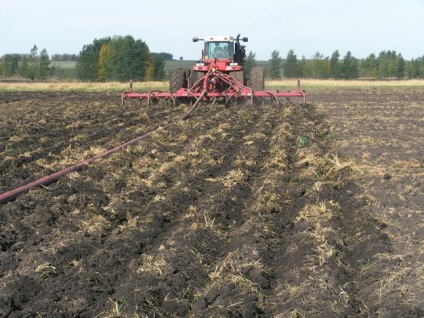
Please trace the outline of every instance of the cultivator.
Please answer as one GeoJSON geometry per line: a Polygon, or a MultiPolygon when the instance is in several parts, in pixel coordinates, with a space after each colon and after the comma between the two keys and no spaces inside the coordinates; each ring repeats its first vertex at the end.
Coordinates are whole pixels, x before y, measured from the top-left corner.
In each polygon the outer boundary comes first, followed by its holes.
{"type": "Polygon", "coordinates": [[[306,94],[300,87],[300,81],[298,81],[297,89],[293,91],[269,91],[264,89],[264,69],[259,67],[253,67],[247,77],[242,68],[245,58],[245,46],[240,45],[240,41],[247,42],[247,38],[223,36],[211,36],[204,39],[193,38],[194,43],[202,39],[205,43],[201,61],[193,66],[193,70],[183,69],[177,69],[170,73],[170,92],[154,90],[147,92],[133,92],[133,81],[130,81],[130,89],[121,94],[121,101],[123,105],[126,99],[137,99],[141,102],[145,101],[148,105],[155,104],[160,100],[170,101],[174,105],[181,102],[191,103],[199,98],[207,102],[221,102],[227,104],[247,101],[251,104],[270,101],[280,105],[281,99],[289,101],[293,98],[302,98],[306,104],[306,94]]]}
{"type": "Polygon", "coordinates": [[[210,71],[191,86],[191,88],[181,88],[174,92],[170,92],[154,90],[147,92],[134,92],[132,88],[132,80],[130,83],[130,90],[121,94],[121,102],[123,106],[126,99],[137,99],[141,102],[145,101],[148,105],[155,104],[162,99],[172,102],[174,106],[180,102],[191,102],[199,98],[203,91],[207,91],[202,97],[205,102],[213,102],[222,101],[227,105],[231,103],[237,104],[240,100],[248,100],[252,104],[256,101],[272,101],[279,105],[282,98],[288,101],[292,98],[302,98],[304,103],[306,103],[306,94],[300,87],[300,81],[298,81],[297,89],[293,91],[286,91],[282,92],[278,91],[273,92],[266,90],[254,91],[251,87],[245,86],[229,75],[216,70],[212,69],[210,71]]]}

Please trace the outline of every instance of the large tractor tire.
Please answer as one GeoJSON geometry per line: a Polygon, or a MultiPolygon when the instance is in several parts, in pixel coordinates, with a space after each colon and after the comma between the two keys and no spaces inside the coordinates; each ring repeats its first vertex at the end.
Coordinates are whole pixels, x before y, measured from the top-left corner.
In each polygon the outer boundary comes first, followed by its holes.
{"type": "Polygon", "coordinates": [[[180,89],[181,88],[186,88],[188,87],[188,83],[189,69],[181,68],[177,68],[179,69],[172,70],[170,73],[170,92],[174,92],[180,89]]]}
{"type": "Polygon", "coordinates": [[[190,85],[191,87],[189,88],[193,87],[194,84],[201,78],[206,74],[204,72],[192,71],[191,70],[190,79],[190,85]]]}
{"type": "Polygon", "coordinates": [[[264,74],[264,68],[260,67],[256,67],[252,68],[248,82],[248,86],[254,91],[263,91],[265,87],[264,82],[265,75],[264,74]]]}
{"type": "Polygon", "coordinates": [[[230,76],[238,82],[243,85],[245,85],[244,71],[234,71],[236,72],[232,72],[231,71],[230,76]]]}

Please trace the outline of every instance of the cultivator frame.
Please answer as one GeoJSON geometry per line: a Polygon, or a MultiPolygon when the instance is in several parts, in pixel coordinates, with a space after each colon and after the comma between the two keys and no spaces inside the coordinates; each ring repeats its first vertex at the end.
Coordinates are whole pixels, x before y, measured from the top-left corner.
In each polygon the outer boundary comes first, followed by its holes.
{"type": "Polygon", "coordinates": [[[237,104],[239,100],[249,100],[252,105],[256,101],[263,102],[272,101],[279,105],[282,98],[290,102],[291,98],[302,98],[304,103],[306,103],[306,95],[305,91],[301,90],[299,79],[296,90],[292,91],[272,91],[266,90],[254,91],[251,87],[245,86],[236,80],[230,75],[220,71],[212,67],[204,76],[191,85],[189,79],[189,88],[181,88],[174,92],[169,92],[156,90],[152,90],[148,92],[133,92],[133,82],[130,80],[130,89],[121,94],[121,104],[124,105],[126,99],[137,99],[141,102],[146,101],[147,105],[155,104],[162,99],[172,102],[174,106],[181,102],[193,102],[203,95],[202,100],[208,102],[222,101],[227,105],[231,103],[237,104]],[[206,94],[202,93],[206,90],[206,94]]]}

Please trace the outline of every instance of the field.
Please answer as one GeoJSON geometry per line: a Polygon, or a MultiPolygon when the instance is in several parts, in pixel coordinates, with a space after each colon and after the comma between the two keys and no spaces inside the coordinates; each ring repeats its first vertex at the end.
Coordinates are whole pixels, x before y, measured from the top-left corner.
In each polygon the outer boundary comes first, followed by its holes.
{"type": "MultiPolygon", "coordinates": [[[[365,87],[307,83],[308,104],[244,106],[201,105],[189,119],[159,131],[153,137],[96,162],[81,171],[68,174],[49,186],[32,189],[13,201],[0,206],[0,317],[424,317],[424,193],[424,92],[422,83],[402,83],[365,87]]],[[[167,107],[160,104],[149,108],[131,102],[120,107],[118,91],[76,91],[72,88],[54,90],[49,88],[14,91],[0,88],[0,194],[118,145],[181,117],[190,106],[167,107]]]]}
{"type": "Polygon", "coordinates": [[[50,65],[50,67],[52,67],[56,69],[55,75],[60,79],[64,80],[69,79],[73,79],[77,77],[76,66],[76,61],[52,61],[50,65]]]}

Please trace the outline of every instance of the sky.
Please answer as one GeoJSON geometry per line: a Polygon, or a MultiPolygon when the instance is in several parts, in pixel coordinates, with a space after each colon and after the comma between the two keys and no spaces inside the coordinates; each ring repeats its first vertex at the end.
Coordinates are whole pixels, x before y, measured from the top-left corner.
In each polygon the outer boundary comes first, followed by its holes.
{"type": "Polygon", "coordinates": [[[224,35],[248,37],[249,41],[246,45],[246,51],[254,53],[257,60],[268,60],[274,50],[279,51],[281,57],[285,58],[290,49],[299,57],[311,58],[318,52],[329,58],[336,49],[342,57],[349,51],[355,58],[365,58],[373,53],[377,55],[382,51],[394,50],[408,60],[424,56],[424,0],[259,0],[212,0],[208,1],[190,0],[120,0],[0,0],[0,55],[15,53],[29,53],[35,44],[40,50],[45,49],[49,55],[66,53],[78,54],[86,44],[91,44],[93,40],[106,37],[130,35],[145,42],[151,51],[172,53],[175,59],[196,60],[201,58],[202,42],[192,43],[192,38],[196,36],[200,38],[210,35],[224,35]]]}

